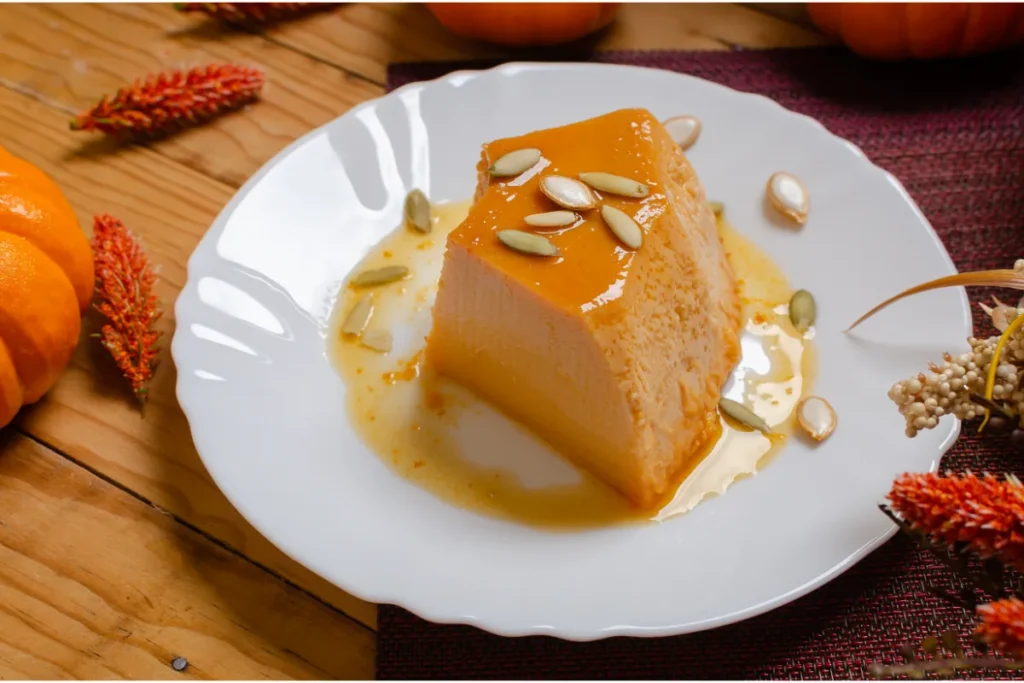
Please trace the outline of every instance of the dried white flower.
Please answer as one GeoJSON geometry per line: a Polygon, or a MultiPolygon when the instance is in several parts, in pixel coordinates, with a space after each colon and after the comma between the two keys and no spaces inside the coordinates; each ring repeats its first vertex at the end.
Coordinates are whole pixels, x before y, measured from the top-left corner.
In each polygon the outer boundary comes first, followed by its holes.
{"type": "Polygon", "coordinates": [[[1019,302],[1016,307],[1005,304],[994,296],[992,298],[996,305],[995,307],[991,307],[982,302],[979,305],[985,313],[989,315],[995,327],[999,332],[1003,332],[1015,318],[1019,316],[1024,305],[1024,298],[1019,302]]]}
{"type": "MultiPolygon", "coordinates": [[[[971,337],[968,341],[970,352],[956,356],[946,353],[942,365],[931,364],[930,371],[895,383],[889,391],[889,397],[895,402],[906,419],[906,435],[913,438],[919,430],[934,428],[943,415],[952,414],[963,421],[971,420],[983,414],[986,408],[971,401],[970,394],[984,395],[986,380],[999,336],[983,339],[971,337]]],[[[1024,366],[1024,328],[1019,328],[1012,333],[1001,356],[993,389],[993,400],[997,403],[1006,403],[1016,414],[1024,414],[1024,391],[1020,391],[1021,366],[1024,366]]],[[[1017,315],[1024,314],[1024,309],[1019,309],[1017,315]]]]}

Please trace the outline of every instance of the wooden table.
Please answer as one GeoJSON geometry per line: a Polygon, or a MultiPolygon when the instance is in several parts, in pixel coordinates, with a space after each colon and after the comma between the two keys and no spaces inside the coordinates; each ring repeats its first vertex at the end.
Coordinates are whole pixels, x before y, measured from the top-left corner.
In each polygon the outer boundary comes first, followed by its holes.
{"type": "MultiPolygon", "coordinates": [[[[97,326],[90,316],[73,362],[54,391],[0,433],[0,678],[371,678],[374,674],[376,607],[341,591],[285,557],[241,518],[211,481],[197,455],[174,394],[175,370],[167,354],[142,416],[106,355],[86,334],[97,326]],[[170,665],[179,656],[189,665],[181,674],[170,665]]],[[[383,91],[388,62],[494,56],[508,53],[450,37],[421,6],[351,4],[257,33],[226,31],[201,18],[179,14],[168,5],[0,5],[0,145],[41,167],[59,183],[88,231],[95,213],[115,214],[140,235],[162,270],[163,330],[168,344],[174,328],[172,303],[186,279],[186,261],[200,237],[239,186],[285,144],[383,91]],[[97,136],[68,131],[68,117],[127,82],[156,70],[212,61],[238,61],[262,66],[269,79],[261,101],[244,111],[154,144],[118,147],[97,136]]],[[[807,24],[800,6],[718,5],[630,5],[598,42],[599,49],[717,49],[795,46],[827,42],[807,24]]]]}

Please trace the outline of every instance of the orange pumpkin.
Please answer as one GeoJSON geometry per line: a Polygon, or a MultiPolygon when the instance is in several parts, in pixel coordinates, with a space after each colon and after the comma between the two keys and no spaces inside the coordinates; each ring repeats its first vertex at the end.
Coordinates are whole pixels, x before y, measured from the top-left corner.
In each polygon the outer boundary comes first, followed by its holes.
{"type": "Polygon", "coordinates": [[[79,337],[82,313],[91,301],[94,284],[92,249],[73,211],[58,186],[38,168],[0,148],[0,428],[9,423],[22,406],[36,402],[52,387],[69,361],[79,337]]]}
{"type": "Polygon", "coordinates": [[[928,59],[964,56],[991,51],[1024,42],[1024,6],[1020,3],[810,3],[807,8],[812,21],[825,33],[840,40],[856,53],[864,57],[881,60],[928,59]]]}
{"type": "Polygon", "coordinates": [[[444,26],[459,36],[507,46],[550,46],[577,40],[605,27],[612,21],[618,8],[618,3],[427,3],[427,7],[444,26]]]}

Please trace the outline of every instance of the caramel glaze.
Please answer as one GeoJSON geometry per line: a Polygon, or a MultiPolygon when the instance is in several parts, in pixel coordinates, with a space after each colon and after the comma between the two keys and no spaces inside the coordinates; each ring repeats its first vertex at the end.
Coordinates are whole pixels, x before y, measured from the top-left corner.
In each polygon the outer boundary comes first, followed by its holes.
{"type": "Polygon", "coordinates": [[[525,259],[499,245],[495,232],[508,226],[508,216],[523,216],[560,209],[538,189],[542,176],[559,175],[574,179],[581,173],[614,169],[615,173],[648,185],[649,194],[640,200],[593,192],[600,202],[627,212],[646,234],[665,211],[668,203],[650,150],[660,144],[672,144],[649,113],[640,109],[624,109],[605,116],[573,124],[573,137],[566,137],[560,128],[537,131],[527,137],[496,140],[485,145],[478,170],[481,179],[487,179],[486,167],[502,156],[527,144],[545,151],[537,165],[512,180],[504,178],[489,184],[487,193],[480,192],[465,222],[451,239],[471,251],[488,250],[487,263],[536,291],[544,293],[545,300],[570,310],[592,311],[614,297],[626,279],[636,252],[623,247],[604,224],[597,210],[581,211],[578,222],[561,229],[530,229],[549,238],[561,251],[554,261],[525,259]],[[584,146],[576,144],[580,138],[601,142],[584,146]],[[631,135],[619,135],[623,129],[631,131],[631,135]]]}
{"type": "MultiPolygon", "coordinates": [[[[743,353],[727,396],[744,402],[773,426],[771,438],[714,415],[710,428],[715,436],[667,497],[651,509],[638,510],[597,479],[566,464],[545,444],[459,386],[433,375],[422,361],[423,341],[430,324],[430,311],[443,256],[445,237],[467,216],[469,201],[436,207],[432,234],[426,236],[400,228],[380,243],[358,270],[396,263],[411,266],[416,278],[377,289],[373,326],[393,328],[397,345],[391,354],[379,354],[341,336],[338,327],[360,293],[346,287],[339,295],[327,350],[347,389],[350,418],[366,445],[399,474],[451,504],[481,514],[552,530],[573,530],[666,520],[691,510],[702,501],[724,493],[729,486],[756,473],[778,453],[792,433],[796,402],[808,392],[814,369],[813,330],[802,336],[788,323],[787,304],[793,290],[772,259],[720,219],[720,233],[739,282],[744,314],[743,353]],[[511,471],[501,462],[487,460],[496,442],[543,470],[557,469],[556,483],[529,481],[531,474],[511,471]]],[[[566,305],[582,305],[598,292],[586,288],[595,278],[583,278],[566,305]]],[[[567,175],[600,164],[597,158],[581,160],[579,169],[564,169],[567,175]]],[[[570,230],[559,236],[563,250],[574,246],[570,230]]],[[[611,270],[629,266],[617,257],[604,265],[611,270]]],[[[608,237],[605,230],[580,242],[608,237]]],[[[637,173],[642,173],[643,163],[637,160],[637,173]]],[[[654,189],[652,203],[660,202],[654,189]]]]}

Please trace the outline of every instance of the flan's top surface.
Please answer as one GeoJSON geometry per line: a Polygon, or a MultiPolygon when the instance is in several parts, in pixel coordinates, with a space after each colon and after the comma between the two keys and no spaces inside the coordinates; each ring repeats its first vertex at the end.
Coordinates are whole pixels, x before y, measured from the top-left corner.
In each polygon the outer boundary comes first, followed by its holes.
{"type": "Polygon", "coordinates": [[[538,184],[545,175],[559,175],[577,179],[580,173],[603,172],[636,180],[649,186],[648,196],[639,199],[620,197],[605,193],[594,193],[600,202],[621,209],[634,219],[646,235],[665,212],[668,201],[659,177],[659,155],[673,153],[671,140],[654,117],[645,109],[623,109],[584,121],[485,144],[478,171],[485,180],[488,166],[505,154],[523,148],[539,148],[542,158],[530,169],[516,177],[487,179],[464,223],[449,236],[449,245],[456,244],[478,255],[498,269],[567,311],[588,312],[617,299],[621,294],[636,254],[617,240],[605,224],[597,208],[578,212],[581,221],[565,229],[530,228],[523,221],[527,215],[563,209],[543,194],[538,184]],[[495,233],[508,228],[543,234],[559,248],[559,254],[551,258],[519,254],[500,243],[495,233]]]}

